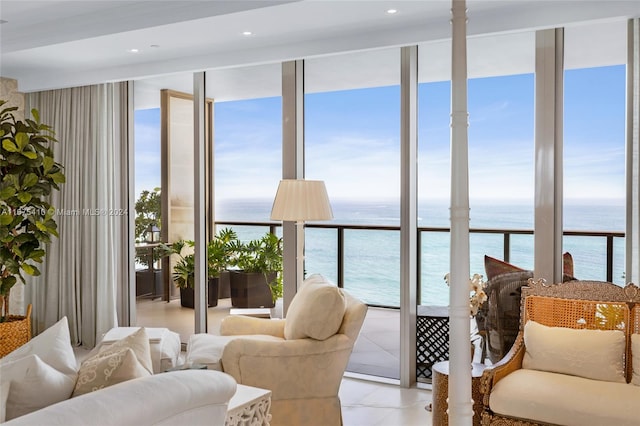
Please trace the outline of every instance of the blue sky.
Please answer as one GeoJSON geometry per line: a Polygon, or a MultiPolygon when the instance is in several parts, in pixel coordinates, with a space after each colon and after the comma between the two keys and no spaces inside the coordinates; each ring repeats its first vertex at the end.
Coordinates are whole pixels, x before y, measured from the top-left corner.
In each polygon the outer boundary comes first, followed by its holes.
{"type": "MultiPolygon", "coordinates": [[[[305,102],[306,178],[325,180],[330,197],[337,199],[377,199],[398,197],[399,191],[399,119],[399,86],[307,94],[305,102]]],[[[469,80],[469,158],[471,199],[533,203],[534,149],[534,75],[529,74],[469,80]]],[[[564,145],[565,153],[565,199],[581,198],[624,200],[624,150],[625,66],[614,66],[568,71],[565,75],[564,145]]],[[[216,189],[218,198],[273,197],[281,174],[281,99],[279,97],[215,103],[216,189]]],[[[447,200],[450,192],[450,83],[440,82],[419,85],[419,200],[447,200]]],[[[160,185],[160,151],[159,110],[136,111],[136,192],[160,185]]]]}

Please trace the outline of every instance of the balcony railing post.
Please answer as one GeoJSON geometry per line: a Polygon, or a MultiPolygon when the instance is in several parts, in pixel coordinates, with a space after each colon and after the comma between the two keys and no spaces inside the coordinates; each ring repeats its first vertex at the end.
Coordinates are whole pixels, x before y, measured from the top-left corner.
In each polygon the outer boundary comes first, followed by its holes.
{"type": "Polygon", "coordinates": [[[337,284],[339,288],[344,288],[344,259],[345,255],[344,250],[344,227],[337,227],[338,234],[337,247],[337,272],[338,280],[337,284]]]}
{"type": "Polygon", "coordinates": [[[505,262],[509,262],[510,260],[510,236],[511,234],[507,232],[506,231],[503,235],[503,258],[505,262]]]}
{"type": "Polygon", "coordinates": [[[607,244],[607,259],[606,257],[607,267],[606,271],[607,277],[607,282],[613,282],[613,236],[608,234],[606,238],[607,244]]]}

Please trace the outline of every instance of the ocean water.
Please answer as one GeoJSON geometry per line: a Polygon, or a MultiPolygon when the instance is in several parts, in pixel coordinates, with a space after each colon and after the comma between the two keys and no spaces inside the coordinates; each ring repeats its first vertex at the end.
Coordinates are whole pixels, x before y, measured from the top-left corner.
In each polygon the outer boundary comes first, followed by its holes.
{"type": "MultiPolygon", "coordinates": [[[[347,230],[345,232],[344,287],[354,295],[371,304],[390,306],[400,306],[400,233],[394,230],[347,230]]],[[[450,236],[448,230],[422,232],[420,304],[449,305],[449,290],[443,277],[449,271],[450,257],[450,236]]],[[[574,231],[624,231],[624,205],[598,202],[587,203],[564,204],[564,229],[574,231]]],[[[318,223],[339,225],[399,226],[399,203],[391,201],[356,201],[332,200],[334,220],[318,223]]],[[[471,204],[470,225],[471,229],[532,230],[534,219],[533,206],[486,202],[471,204]]],[[[606,280],[606,239],[602,237],[563,237],[564,251],[570,251],[574,260],[574,275],[581,279],[606,280]]],[[[337,278],[337,230],[331,229],[307,228],[305,232],[305,274],[321,273],[335,282],[337,278]]],[[[216,221],[235,221],[268,222],[272,200],[219,200],[216,221]]],[[[484,275],[484,254],[503,259],[503,234],[470,234],[470,272],[484,275]]],[[[443,203],[420,203],[418,210],[418,227],[449,228],[449,206],[443,203]]],[[[533,269],[533,235],[511,235],[510,262],[524,269],[533,269]]],[[[614,238],[613,282],[624,285],[624,238],[614,238]]],[[[268,230],[264,227],[250,226],[234,227],[241,239],[256,238],[268,230]]]]}

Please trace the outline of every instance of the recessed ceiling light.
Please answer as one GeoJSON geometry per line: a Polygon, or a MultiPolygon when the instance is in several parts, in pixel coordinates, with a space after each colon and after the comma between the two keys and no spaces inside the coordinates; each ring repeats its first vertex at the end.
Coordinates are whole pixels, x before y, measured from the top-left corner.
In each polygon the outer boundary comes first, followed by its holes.
{"type": "Polygon", "coordinates": [[[398,12],[397,9],[389,9],[385,12],[388,14],[396,14],[398,12]]]}
{"type": "Polygon", "coordinates": [[[159,48],[160,46],[156,44],[153,44],[148,47],[152,48],[159,48]]]}
{"type": "Polygon", "coordinates": [[[133,49],[128,49],[128,52],[131,53],[139,53],[139,49],[135,48],[131,48],[133,49]]]}
{"type": "Polygon", "coordinates": [[[245,36],[250,36],[254,34],[250,31],[244,31],[241,33],[245,36]]]}

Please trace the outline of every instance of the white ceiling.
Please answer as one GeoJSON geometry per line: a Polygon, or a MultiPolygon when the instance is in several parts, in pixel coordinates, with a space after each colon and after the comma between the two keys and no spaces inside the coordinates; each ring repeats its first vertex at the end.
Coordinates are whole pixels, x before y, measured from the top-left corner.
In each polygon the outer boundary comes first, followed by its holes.
{"type": "MultiPolygon", "coordinates": [[[[71,0],[0,0],[0,32],[0,75],[18,79],[21,91],[32,91],[130,79],[143,79],[136,91],[151,93],[161,86],[190,92],[192,71],[208,70],[209,96],[221,100],[275,95],[280,92],[279,61],[307,57],[308,91],[359,85],[393,84],[400,72],[385,58],[398,54],[396,50],[370,50],[419,43],[421,79],[425,81],[447,79],[449,74],[450,0],[385,1],[381,0],[220,1],[216,0],[71,0]],[[399,10],[395,15],[386,14],[389,7],[399,10]],[[334,54],[355,51],[360,53],[340,56],[334,54]],[[242,31],[253,31],[251,36],[243,36],[242,31]],[[140,49],[139,53],[129,53],[132,48],[140,49]],[[353,71],[364,66],[365,73],[353,71]]],[[[565,60],[568,67],[625,62],[625,19],[640,16],[640,0],[520,0],[502,1],[468,0],[469,76],[529,72],[533,71],[534,29],[567,26],[567,56],[565,60]]]]}

